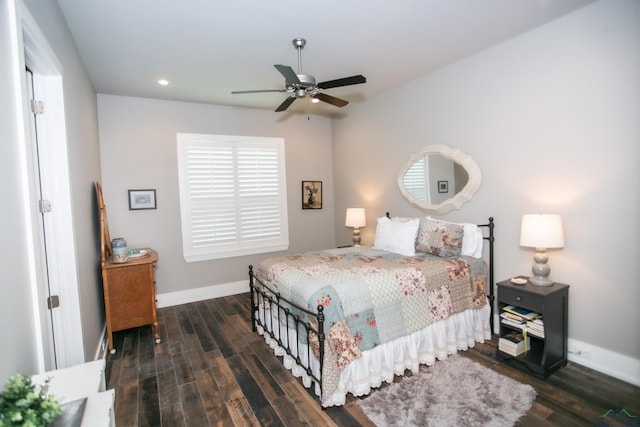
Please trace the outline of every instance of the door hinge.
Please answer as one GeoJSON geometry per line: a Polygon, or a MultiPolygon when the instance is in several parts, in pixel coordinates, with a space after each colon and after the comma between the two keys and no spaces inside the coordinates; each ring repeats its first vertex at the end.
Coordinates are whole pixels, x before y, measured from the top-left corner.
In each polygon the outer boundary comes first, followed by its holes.
{"type": "Polygon", "coordinates": [[[37,115],[39,114],[43,114],[44,112],[44,102],[32,99],[31,102],[31,112],[37,115]]]}
{"type": "Polygon", "coordinates": [[[50,310],[54,308],[56,308],[60,306],[59,296],[57,295],[53,295],[47,298],[47,305],[50,310]]]}
{"type": "Polygon", "coordinates": [[[44,200],[39,200],[39,209],[40,213],[47,213],[52,211],[52,206],[51,201],[42,199],[44,200]]]}

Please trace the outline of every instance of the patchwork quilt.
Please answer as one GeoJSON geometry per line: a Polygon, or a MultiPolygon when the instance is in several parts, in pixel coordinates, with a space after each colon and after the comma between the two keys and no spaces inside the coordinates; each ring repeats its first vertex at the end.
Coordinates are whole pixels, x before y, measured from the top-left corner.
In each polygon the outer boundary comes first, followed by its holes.
{"type": "MultiPolygon", "coordinates": [[[[483,260],[469,257],[443,258],[423,253],[408,257],[367,248],[344,248],[300,254],[264,260],[255,270],[256,278],[288,300],[315,313],[321,304],[325,315],[325,356],[323,378],[323,395],[330,395],[342,370],[353,360],[360,357],[361,352],[410,334],[457,313],[473,308],[479,308],[488,303],[485,292],[488,273],[487,265],[483,260]]],[[[317,341],[312,339],[311,345],[317,355],[317,341]]],[[[303,311],[298,316],[306,320],[303,311]]]]}

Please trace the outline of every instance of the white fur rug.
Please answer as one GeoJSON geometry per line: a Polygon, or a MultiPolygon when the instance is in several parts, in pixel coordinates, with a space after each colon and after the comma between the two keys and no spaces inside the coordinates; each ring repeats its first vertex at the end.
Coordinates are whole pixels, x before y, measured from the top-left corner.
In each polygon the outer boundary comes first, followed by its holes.
{"type": "Polygon", "coordinates": [[[384,386],[359,402],[365,414],[378,426],[494,426],[498,427],[511,426],[530,409],[536,394],[534,388],[499,374],[467,358],[454,354],[446,360],[436,362],[432,367],[421,366],[419,374],[403,378],[399,381],[384,386]]]}

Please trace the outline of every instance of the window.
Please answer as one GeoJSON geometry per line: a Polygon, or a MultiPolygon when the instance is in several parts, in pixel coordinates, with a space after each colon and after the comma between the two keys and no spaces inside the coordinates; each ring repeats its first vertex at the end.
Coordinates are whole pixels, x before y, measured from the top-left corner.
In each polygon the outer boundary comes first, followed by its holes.
{"type": "Polygon", "coordinates": [[[284,250],[289,248],[285,169],[284,140],[279,138],[247,137],[177,133],[179,184],[183,247],[184,260],[190,262],[284,250]]]}

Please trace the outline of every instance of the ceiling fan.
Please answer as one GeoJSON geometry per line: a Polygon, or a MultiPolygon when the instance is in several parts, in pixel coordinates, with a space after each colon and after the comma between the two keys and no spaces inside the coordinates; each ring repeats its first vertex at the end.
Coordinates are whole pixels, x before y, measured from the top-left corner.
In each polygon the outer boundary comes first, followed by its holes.
{"type": "Polygon", "coordinates": [[[297,38],[292,41],[294,46],[298,51],[298,74],[290,66],[282,65],[274,65],[277,70],[284,76],[286,89],[280,89],[253,90],[243,91],[232,91],[232,94],[261,93],[268,92],[286,92],[292,94],[275,109],[276,112],[284,111],[297,99],[309,96],[313,102],[322,101],[338,107],[343,107],[347,105],[348,101],[323,93],[322,90],[338,87],[366,83],[366,79],[363,75],[358,75],[317,83],[314,76],[302,73],[301,64],[301,51],[306,44],[306,40],[302,38],[297,38]]]}

